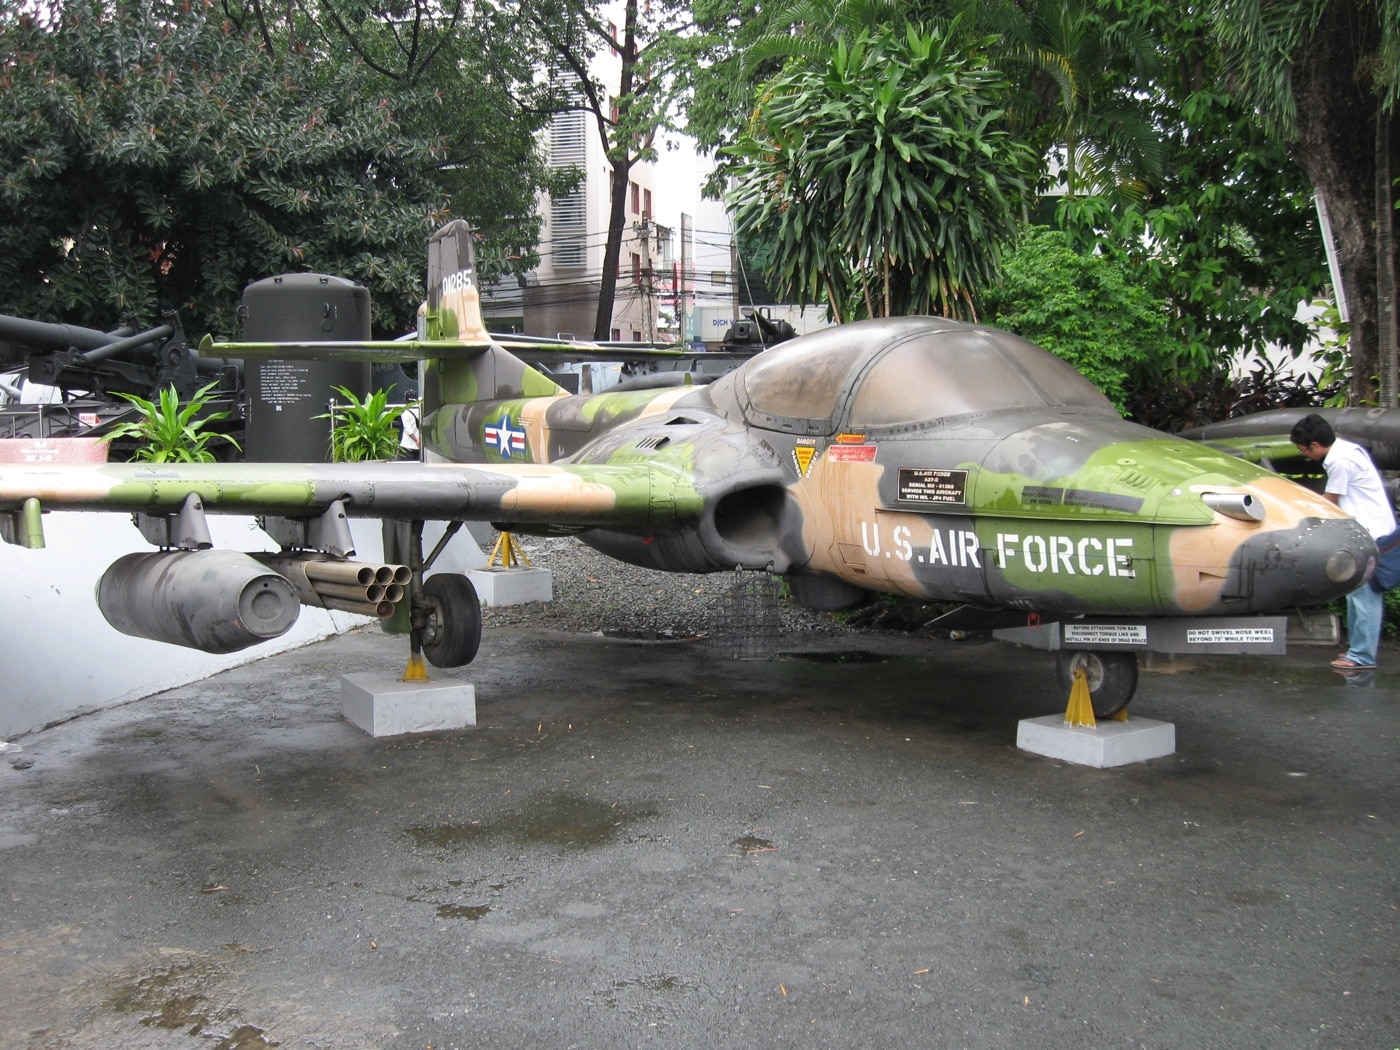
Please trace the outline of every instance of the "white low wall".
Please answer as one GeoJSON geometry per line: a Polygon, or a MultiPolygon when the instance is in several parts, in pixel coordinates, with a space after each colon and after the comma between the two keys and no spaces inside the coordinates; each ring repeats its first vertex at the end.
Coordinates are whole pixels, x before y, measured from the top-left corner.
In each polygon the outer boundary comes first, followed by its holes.
{"type": "MultiPolygon", "coordinates": [[[[304,607],[295,625],[283,637],[231,654],[216,656],[186,648],[129,637],[111,628],[99,613],[94,596],[97,581],[108,566],[124,553],[153,550],[125,514],[45,514],[46,549],[31,550],[0,542],[0,577],[7,581],[8,598],[0,660],[0,740],[5,740],[79,714],[155,693],[371,622],[369,617],[304,607]]],[[[215,547],[248,551],[276,550],[278,546],[247,517],[210,515],[208,521],[215,547]]],[[[486,560],[466,530],[450,544],[441,568],[478,568],[486,560]]],[[[383,556],[380,523],[376,520],[351,521],[359,559],[376,560],[383,556]]],[[[429,549],[441,532],[430,527],[426,541],[429,549]]]]}

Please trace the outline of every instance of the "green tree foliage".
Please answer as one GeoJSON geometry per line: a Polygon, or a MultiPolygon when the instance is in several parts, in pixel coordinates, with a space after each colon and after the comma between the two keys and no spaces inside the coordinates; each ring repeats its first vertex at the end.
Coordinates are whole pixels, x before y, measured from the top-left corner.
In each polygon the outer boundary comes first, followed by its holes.
{"type": "Polygon", "coordinates": [[[992,5],[987,27],[1011,46],[1001,55],[1017,95],[1013,108],[1020,129],[1056,164],[1056,177],[1070,196],[1091,193],[1126,202],[1139,199],[1162,171],[1163,152],[1150,108],[1144,104],[1143,86],[1156,80],[1163,60],[1155,28],[1090,0],[1034,0],[1023,7],[1016,4],[992,5]]]}
{"type": "Polygon", "coordinates": [[[426,235],[444,213],[445,198],[433,174],[442,147],[438,138],[407,134],[393,101],[368,87],[361,63],[318,64],[296,53],[278,59],[206,8],[163,2],[111,5],[98,0],[71,0],[45,25],[8,0],[0,18],[0,300],[5,312],[109,328],[120,317],[178,310],[193,331],[232,332],[238,297],[250,280],[290,270],[326,270],[365,283],[386,328],[402,325],[421,296],[422,251],[426,235]]]}
{"type": "Polygon", "coordinates": [[[674,124],[672,103],[679,81],[675,74],[678,65],[693,62],[688,9],[683,0],[623,0],[621,26],[609,23],[595,0],[537,0],[532,15],[534,28],[546,45],[545,67],[566,92],[559,104],[586,112],[596,129],[609,166],[610,198],[602,273],[593,334],[595,339],[609,339],[616,296],[623,237],[627,227],[627,198],[632,169],[638,162],[655,159],[655,135],[674,124]],[[607,48],[620,60],[617,84],[604,83],[593,75],[593,57],[607,48]]]}
{"type": "Polygon", "coordinates": [[[332,69],[348,55],[361,65],[366,88],[393,102],[406,135],[439,143],[433,174],[450,198],[450,214],[470,221],[482,239],[476,254],[482,279],[486,284],[508,273],[520,273],[538,265],[537,243],[543,222],[535,204],[540,193],[567,192],[578,180],[575,172],[553,170],[542,155],[537,135],[562,102],[546,79],[535,75],[553,58],[548,39],[535,28],[554,0],[528,0],[508,5],[479,4],[464,0],[404,3],[399,0],[304,0],[293,7],[269,6],[262,0],[223,0],[235,25],[254,33],[270,54],[312,56],[317,68],[332,69]]]}
{"type": "Polygon", "coordinates": [[[1069,191],[1059,209],[1042,203],[1037,219],[1062,224],[1077,250],[1108,255],[1133,271],[1168,311],[1172,354],[1155,362],[1158,382],[1195,383],[1237,355],[1275,344],[1300,352],[1306,344],[1306,329],[1294,320],[1297,303],[1319,295],[1327,280],[1307,179],[1279,140],[1262,128],[1253,111],[1225,90],[1225,71],[1209,10],[1157,0],[1028,0],[1024,3],[980,3],[975,0],[930,0],[893,6],[880,0],[849,0],[826,6],[814,0],[784,0],[759,5],[751,23],[734,27],[737,60],[729,60],[717,31],[709,55],[708,76],[731,79],[719,97],[750,100],[725,123],[701,104],[701,128],[714,144],[746,126],[759,97],[757,72],[779,62],[806,66],[872,19],[890,24],[920,23],[951,14],[961,41],[993,34],[992,60],[1004,73],[1004,86],[991,102],[1007,111],[1006,125],[1045,162],[1055,158],[1059,166],[1035,169],[1039,186],[1069,191]]]}
{"type": "Polygon", "coordinates": [[[959,48],[944,35],[912,29],[860,35],[849,45],[842,38],[824,64],[797,64],[765,85],[765,97],[749,128],[730,151],[736,157],[729,200],[740,235],[756,232],[770,242],[774,259],[768,275],[784,295],[804,304],[825,299],[837,320],[905,313],[971,314],[973,292],[994,276],[999,248],[1010,237],[1028,197],[1036,156],[1007,131],[998,102],[1006,86],[980,49],[959,48]]]}
{"type": "Polygon", "coordinates": [[[1325,203],[1334,233],[1351,328],[1352,398],[1365,402],[1376,398],[1372,377],[1381,372],[1380,392],[1391,405],[1395,404],[1396,273],[1400,266],[1400,240],[1394,232],[1400,162],[1400,137],[1393,129],[1396,106],[1400,98],[1400,0],[1226,0],[1212,9],[1213,23],[1230,62],[1229,83],[1289,149],[1325,203]]]}
{"type": "Polygon", "coordinates": [[[1068,361],[1103,391],[1121,412],[1126,412],[1131,389],[1153,362],[1176,354],[1163,303],[1137,281],[1135,271],[1122,263],[1097,254],[1076,252],[1063,232],[1042,227],[1026,228],[1005,260],[1000,279],[985,289],[982,299],[984,318],[990,323],[1022,335],[1068,361]]]}
{"type": "Polygon", "coordinates": [[[1109,256],[1132,270],[1137,280],[1164,304],[1178,353],[1156,361],[1157,383],[1192,383],[1242,354],[1263,352],[1272,346],[1300,353],[1308,341],[1307,327],[1296,319],[1298,304],[1316,296],[1327,284],[1325,261],[1307,181],[1279,143],[1267,136],[1249,113],[1226,93],[1203,85],[1195,90],[1164,93],[1159,119],[1167,161],[1160,177],[1139,200],[1121,200],[1099,196],[1067,197],[1060,202],[1056,221],[1070,233],[1079,251],[1109,256]]]}

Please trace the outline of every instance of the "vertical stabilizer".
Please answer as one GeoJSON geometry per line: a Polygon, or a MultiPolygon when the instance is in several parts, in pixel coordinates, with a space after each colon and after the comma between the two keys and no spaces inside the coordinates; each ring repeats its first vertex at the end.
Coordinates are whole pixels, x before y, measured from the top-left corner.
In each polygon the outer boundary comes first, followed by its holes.
{"type": "Polygon", "coordinates": [[[491,340],[482,318],[473,243],[473,228],[459,218],[448,223],[429,238],[427,296],[419,314],[419,336],[428,340],[452,341],[488,348],[483,352],[464,356],[449,354],[426,363],[422,393],[426,415],[444,404],[531,397],[547,397],[565,393],[553,380],[518,359],[491,340]]]}
{"type": "Polygon", "coordinates": [[[448,223],[431,236],[428,243],[427,322],[427,337],[431,339],[453,340],[476,344],[490,342],[482,319],[473,244],[473,229],[463,220],[457,219],[448,223]]]}

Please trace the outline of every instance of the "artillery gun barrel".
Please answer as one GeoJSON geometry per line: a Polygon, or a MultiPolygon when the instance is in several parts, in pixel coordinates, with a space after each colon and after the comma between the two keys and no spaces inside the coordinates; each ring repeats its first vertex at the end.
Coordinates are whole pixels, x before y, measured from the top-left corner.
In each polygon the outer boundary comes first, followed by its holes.
{"type": "Polygon", "coordinates": [[[0,314],[0,339],[41,350],[64,350],[72,348],[81,351],[80,360],[85,364],[91,365],[129,350],[165,339],[173,333],[171,325],[161,325],[149,330],[124,337],[78,326],[38,321],[0,314]]]}
{"type": "Polygon", "coordinates": [[[91,365],[120,354],[127,350],[132,349],[167,338],[174,332],[170,325],[162,325],[155,328],[112,342],[100,347],[87,351],[81,355],[80,360],[85,364],[91,365]]]}
{"type": "Polygon", "coordinates": [[[0,339],[43,350],[59,350],[73,348],[84,350],[98,349],[117,341],[118,337],[102,332],[77,326],[36,321],[7,315],[0,315],[0,339]]]}

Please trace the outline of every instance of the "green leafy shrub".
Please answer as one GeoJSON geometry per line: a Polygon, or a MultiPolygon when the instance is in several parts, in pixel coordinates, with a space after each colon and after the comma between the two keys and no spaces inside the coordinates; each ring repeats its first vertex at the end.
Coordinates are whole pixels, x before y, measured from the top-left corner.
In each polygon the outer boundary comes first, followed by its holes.
{"type": "Polygon", "coordinates": [[[1122,265],[1095,254],[1081,255],[1072,249],[1066,236],[1057,230],[1039,226],[1025,228],[1003,263],[1003,279],[988,286],[981,299],[983,316],[991,323],[1037,343],[1069,362],[1092,382],[1122,411],[1126,413],[1133,376],[1144,367],[1174,353],[1164,305],[1134,283],[1122,265]]]}
{"type": "Polygon", "coordinates": [[[1133,383],[1128,396],[1128,414],[1135,421],[1154,428],[1174,433],[1180,430],[1234,417],[1273,409],[1319,406],[1326,391],[1313,375],[1293,373],[1283,365],[1260,360],[1248,374],[1240,375],[1221,366],[1189,380],[1181,377],[1151,381],[1144,377],[1133,383]]]}
{"type": "Polygon", "coordinates": [[[333,462],[355,462],[375,460],[390,460],[397,457],[400,446],[399,420],[408,405],[389,406],[386,392],[377,389],[362,400],[348,388],[338,385],[335,390],[348,404],[333,406],[331,411],[315,418],[331,419],[330,455],[333,462]]]}
{"type": "Polygon", "coordinates": [[[217,383],[211,383],[199,389],[182,408],[174,386],[161,390],[158,403],[127,393],[118,394],[141,412],[142,419],[117,424],[103,439],[109,442],[119,438],[132,438],[140,444],[132,459],[153,462],[213,462],[218,458],[209,445],[212,441],[225,441],[235,449],[241,448],[233,437],[204,429],[229,415],[226,411],[203,412],[217,383]]]}

